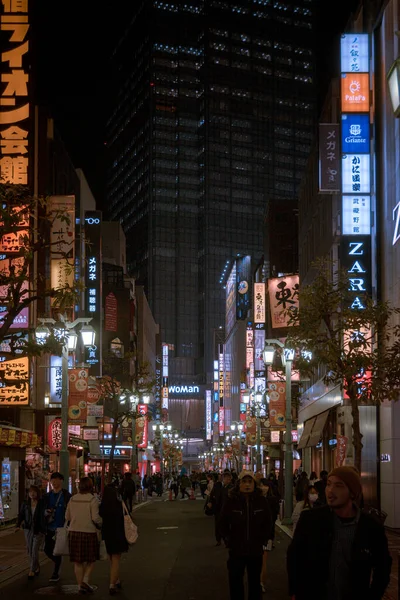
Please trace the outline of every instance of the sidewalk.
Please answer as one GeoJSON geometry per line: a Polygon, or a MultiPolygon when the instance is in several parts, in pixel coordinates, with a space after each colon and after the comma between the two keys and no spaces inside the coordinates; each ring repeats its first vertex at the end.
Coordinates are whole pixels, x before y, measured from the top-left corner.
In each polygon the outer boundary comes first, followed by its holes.
{"type": "MultiPolygon", "coordinates": [[[[400,533],[396,533],[386,529],[386,533],[388,540],[389,550],[391,554],[393,561],[391,573],[391,579],[388,587],[383,597],[383,600],[400,600],[398,593],[399,585],[398,572],[400,548],[400,533]]],[[[292,526],[283,526],[278,518],[276,525],[291,538],[293,537],[292,526]]]]}
{"type": "MultiPolygon", "coordinates": [[[[17,578],[28,574],[29,565],[29,561],[26,550],[24,533],[22,530],[15,532],[15,527],[10,527],[1,532],[0,537],[0,588],[17,578]]],[[[152,501],[150,500],[134,505],[133,512],[148,504],[152,501]]],[[[44,553],[40,551],[40,566],[44,565],[48,560],[44,553]]]]}

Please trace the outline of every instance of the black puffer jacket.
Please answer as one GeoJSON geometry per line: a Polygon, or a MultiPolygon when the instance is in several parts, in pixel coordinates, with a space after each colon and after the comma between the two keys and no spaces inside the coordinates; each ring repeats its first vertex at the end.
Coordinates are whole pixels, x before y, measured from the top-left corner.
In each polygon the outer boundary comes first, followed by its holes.
{"type": "MultiPolygon", "coordinates": [[[[327,596],[327,590],[329,578],[329,567],[334,531],[334,514],[327,505],[302,512],[287,554],[287,564],[289,580],[289,594],[295,596],[296,600],[310,600],[309,570],[311,565],[313,574],[313,590],[317,592],[318,600],[324,600],[327,596]]],[[[357,526],[351,554],[350,572],[351,576],[348,588],[348,597],[352,599],[357,598],[368,600],[380,600],[389,582],[392,561],[388,549],[388,544],[383,526],[367,514],[361,513],[357,526]]]]}
{"type": "Polygon", "coordinates": [[[222,536],[231,552],[236,555],[259,555],[263,553],[263,548],[271,537],[273,522],[269,505],[265,497],[262,496],[261,491],[257,489],[246,500],[246,495],[241,493],[236,489],[231,492],[222,509],[220,525],[222,536]]]}
{"type": "MultiPolygon", "coordinates": [[[[45,533],[46,529],[46,526],[44,514],[44,500],[40,499],[37,504],[33,518],[33,526],[34,534],[45,533]]],[[[17,525],[18,527],[22,526],[23,529],[32,529],[32,514],[30,502],[27,501],[23,503],[20,509],[19,514],[17,520],[17,525]]]]}

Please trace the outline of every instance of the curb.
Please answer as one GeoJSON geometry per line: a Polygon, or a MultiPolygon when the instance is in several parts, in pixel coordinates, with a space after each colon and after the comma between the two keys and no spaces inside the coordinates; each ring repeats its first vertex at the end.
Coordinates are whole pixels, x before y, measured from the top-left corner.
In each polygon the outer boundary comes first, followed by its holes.
{"type": "Polygon", "coordinates": [[[280,520],[278,520],[277,519],[276,524],[286,535],[292,539],[293,537],[293,533],[287,526],[283,525],[282,524],[280,520]]]}

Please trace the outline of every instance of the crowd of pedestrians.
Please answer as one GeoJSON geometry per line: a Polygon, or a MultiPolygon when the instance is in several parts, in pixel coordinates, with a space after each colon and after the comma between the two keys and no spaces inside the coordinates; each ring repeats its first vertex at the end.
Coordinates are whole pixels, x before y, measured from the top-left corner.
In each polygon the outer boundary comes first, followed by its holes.
{"type": "MultiPolygon", "coordinates": [[[[376,518],[363,509],[361,479],[355,467],[344,466],[333,469],[330,473],[322,471],[319,477],[314,472],[308,477],[306,473],[295,473],[293,484],[294,495],[297,501],[293,512],[293,537],[287,552],[288,589],[291,600],[308,600],[312,595],[321,600],[353,600],[358,597],[370,600],[381,600],[389,581],[392,561],[383,524],[376,518]],[[310,565],[313,572],[313,584],[310,590],[310,565]]],[[[273,471],[266,479],[259,473],[254,474],[250,471],[242,471],[238,477],[227,470],[220,475],[209,474],[204,510],[206,515],[214,515],[216,546],[224,544],[229,553],[227,564],[231,600],[245,600],[244,575],[247,570],[248,600],[259,600],[266,589],[267,555],[274,548],[275,524],[280,508],[280,499],[276,476],[273,471]]]]}

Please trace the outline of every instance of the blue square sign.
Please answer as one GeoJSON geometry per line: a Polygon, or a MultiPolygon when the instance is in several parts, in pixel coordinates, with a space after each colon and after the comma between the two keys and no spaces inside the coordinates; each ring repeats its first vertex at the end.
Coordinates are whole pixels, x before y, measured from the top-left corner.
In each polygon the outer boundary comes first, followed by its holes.
{"type": "Polygon", "coordinates": [[[358,154],[363,153],[368,154],[370,151],[370,131],[369,114],[342,114],[342,154],[358,154]]]}

